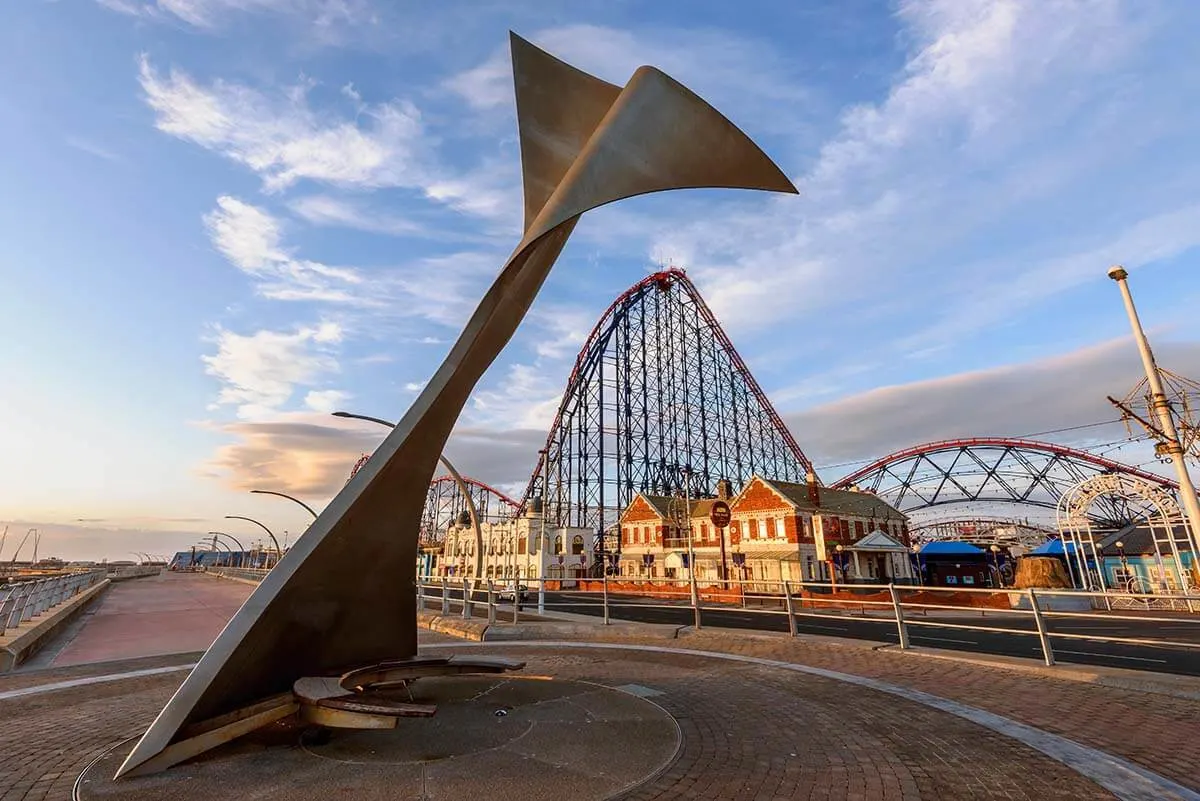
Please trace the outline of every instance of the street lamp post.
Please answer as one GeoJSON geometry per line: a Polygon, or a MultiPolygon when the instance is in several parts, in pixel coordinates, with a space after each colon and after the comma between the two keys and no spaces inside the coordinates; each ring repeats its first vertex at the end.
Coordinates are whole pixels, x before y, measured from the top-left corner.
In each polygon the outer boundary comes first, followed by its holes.
{"type": "Polygon", "coordinates": [[[243,560],[246,552],[245,548],[239,540],[231,535],[224,532],[210,531],[208,534],[215,537],[223,537],[232,541],[238,548],[238,566],[239,568],[244,566],[243,560]]]}
{"type": "Polygon", "coordinates": [[[1115,542],[1115,547],[1117,548],[1120,562],[1122,567],[1122,572],[1125,578],[1127,592],[1132,583],[1123,541],[1119,540],[1115,542]]]}
{"type": "Polygon", "coordinates": [[[253,494],[261,494],[278,496],[292,501],[302,507],[312,515],[315,520],[319,514],[313,510],[308,504],[292,496],[281,492],[266,490],[255,489],[249,491],[253,494]]]}
{"type": "Polygon", "coordinates": [[[836,579],[838,572],[841,568],[842,555],[844,548],[842,544],[838,543],[834,548],[835,554],[832,561],[831,578],[831,591],[836,596],[837,588],[836,579]]]}
{"type": "Polygon", "coordinates": [[[274,546],[276,553],[276,564],[282,556],[282,551],[280,550],[278,542],[275,536],[268,527],[259,521],[245,516],[235,515],[226,515],[225,519],[235,519],[250,522],[262,528],[269,536],[274,546]]]}
{"type": "MultiPolygon", "coordinates": [[[[439,455],[439,460],[451,475],[465,500],[476,540],[475,580],[479,581],[483,572],[483,541],[479,518],[478,511],[471,494],[470,488],[457,470],[444,455],[439,455]]],[[[391,429],[395,429],[395,423],[379,418],[342,411],[333,412],[333,416],[346,419],[353,419],[376,423],[391,429]]],[[[543,519],[545,512],[546,505],[543,497],[543,519]]]]}
{"type": "Polygon", "coordinates": [[[1151,406],[1159,425],[1162,438],[1166,441],[1161,444],[1169,455],[1174,468],[1190,531],[1193,553],[1200,553],[1200,503],[1185,462],[1184,453],[1175,424],[1170,404],[1165,394],[1158,368],[1138,316],[1127,282],[1128,274],[1124,268],[1118,265],[1109,269],[1108,274],[1118,285],[1141,358],[1151,395],[1151,406]]]}
{"type": "Polygon", "coordinates": [[[690,466],[685,466],[683,470],[685,495],[684,518],[684,526],[687,538],[689,562],[690,595],[693,608],[697,610],[696,614],[699,615],[697,603],[698,593],[696,578],[696,558],[692,533],[690,499],[690,480],[692,473],[690,466]]]}

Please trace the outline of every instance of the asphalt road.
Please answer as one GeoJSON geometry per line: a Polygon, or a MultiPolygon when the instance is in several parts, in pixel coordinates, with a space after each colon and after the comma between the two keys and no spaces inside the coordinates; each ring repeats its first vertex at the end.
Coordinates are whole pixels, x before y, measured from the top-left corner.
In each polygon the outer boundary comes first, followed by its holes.
{"type": "MultiPolygon", "coordinates": [[[[1047,619],[1051,645],[1057,662],[1116,667],[1200,676],[1200,648],[1124,644],[1062,636],[1069,633],[1084,637],[1115,636],[1200,644],[1200,617],[1167,623],[1052,617],[1047,619]]],[[[986,615],[967,613],[952,615],[909,615],[909,638],[915,646],[1041,659],[1042,653],[1031,615],[990,613],[986,615]],[[1028,632],[1024,634],[961,629],[957,627],[970,624],[1028,632]]],[[[865,617],[849,612],[841,614],[816,613],[806,609],[796,618],[798,632],[898,644],[899,637],[894,620],[865,617]]],[[[686,626],[693,623],[693,610],[688,606],[660,606],[661,601],[610,593],[610,618],[686,626]]],[[[787,618],[782,612],[770,613],[725,606],[705,606],[702,610],[702,626],[787,632],[787,618]]],[[[602,601],[598,593],[546,593],[546,610],[602,616],[602,601]]],[[[523,608],[534,611],[536,600],[523,608]]]]}

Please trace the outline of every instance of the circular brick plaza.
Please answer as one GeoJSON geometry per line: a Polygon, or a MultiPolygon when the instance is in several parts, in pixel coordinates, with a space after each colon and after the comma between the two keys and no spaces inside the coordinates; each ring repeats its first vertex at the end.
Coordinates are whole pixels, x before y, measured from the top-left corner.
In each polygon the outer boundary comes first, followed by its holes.
{"type": "MultiPolygon", "coordinates": [[[[116,764],[182,680],[182,669],[6,698],[0,691],[0,800],[56,798],[328,798],[537,798],[880,799],[1077,799],[1190,797],[1165,794],[1113,793],[1092,778],[1012,736],[926,703],[823,675],[786,669],[779,663],[674,648],[527,642],[476,644],[482,652],[518,657],[528,663],[522,677],[461,679],[434,719],[405,721],[397,732],[337,732],[326,744],[309,743],[287,725],[235,743],[155,777],[113,784],[110,779],[116,764]]],[[[107,673],[187,662],[165,658],[99,666],[107,673]]],[[[90,675],[87,666],[38,678],[43,682],[90,675]]],[[[464,646],[434,637],[422,644],[431,653],[464,646]]],[[[33,673],[21,683],[36,685],[33,673]]]]}

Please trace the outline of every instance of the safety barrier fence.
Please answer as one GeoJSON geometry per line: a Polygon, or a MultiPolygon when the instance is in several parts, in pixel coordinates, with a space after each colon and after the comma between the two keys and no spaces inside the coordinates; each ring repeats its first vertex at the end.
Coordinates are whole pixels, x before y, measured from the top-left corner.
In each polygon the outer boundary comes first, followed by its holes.
{"type": "Polygon", "coordinates": [[[163,567],[156,565],[121,565],[123,566],[110,567],[108,571],[109,577],[124,578],[132,578],[156,575],[161,573],[163,567]]]}
{"type": "Polygon", "coordinates": [[[10,579],[11,583],[0,586],[0,636],[26,622],[30,621],[106,578],[106,570],[96,569],[80,572],[66,573],[48,577],[21,579],[10,579]]]}
{"type": "MultiPolygon", "coordinates": [[[[601,624],[648,610],[690,610],[691,625],[701,629],[706,614],[731,611],[786,618],[789,634],[797,636],[799,620],[818,618],[845,620],[847,614],[894,625],[900,649],[910,649],[912,633],[926,627],[1035,637],[1046,665],[1056,664],[1052,638],[1200,650],[1200,617],[1186,615],[1164,616],[1147,613],[1108,613],[1112,593],[1049,589],[952,588],[887,584],[838,584],[822,582],[752,582],[754,592],[733,580],[717,586],[694,587],[675,579],[646,579],[637,584],[589,579],[520,579],[520,585],[509,582],[459,580],[424,575],[416,580],[419,607],[439,609],[442,615],[452,615],[452,605],[463,618],[472,617],[475,606],[485,607],[489,624],[497,621],[499,610],[518,623],[522,611],[576,611],[595,616],[601,624]],[[1178,637],[1132,636],[1101,633],[1106,628],[1125,629],[1143,624],[1163,624],[1178,637]],[[1087,621],[1087,632],[1065,630],[1053,624],[1087,621]],[[1028,625],[997,626],[997,617],[1024,620],[1028,625]]],[[[1160,596],[1123,593],[1122,597],[1150,602],[1160,596]]],[[[1200,610],[1200,596],[1174,596],[1200,610]]]]}
{"type": "Polygon", "coordinates": [[[226,567],[204,567],[203,572],[219,576],[253,581],[257,582],[262,580],[270,571],[270,569],[226,567]]]}

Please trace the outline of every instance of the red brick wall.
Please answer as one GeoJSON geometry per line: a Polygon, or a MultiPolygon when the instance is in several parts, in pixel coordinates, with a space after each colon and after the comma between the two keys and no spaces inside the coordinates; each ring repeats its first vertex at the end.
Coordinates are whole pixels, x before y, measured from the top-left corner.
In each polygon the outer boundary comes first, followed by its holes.
{"type": "Polygon", "coordinates": [[[658,513],[641,496],[637,496],[627,509],[623,517],[623,521],[635,522],[661,519],[658,513]]]}
{"type": "Polygon", "coordinates": [[[773,511],[793,508],[787,500],[764,484],[761,480],[756,478],[750,484],[731,506],[731,512],[736,516],[739,512],[764,511],[773,511]]]}

